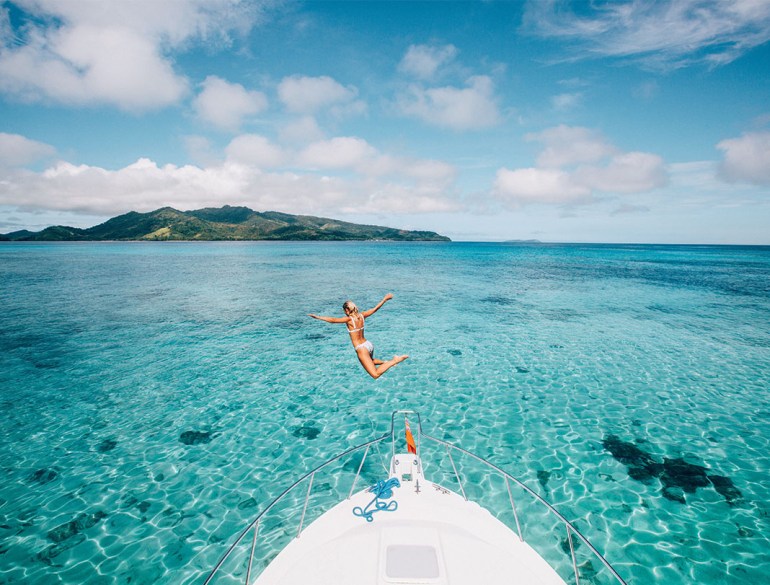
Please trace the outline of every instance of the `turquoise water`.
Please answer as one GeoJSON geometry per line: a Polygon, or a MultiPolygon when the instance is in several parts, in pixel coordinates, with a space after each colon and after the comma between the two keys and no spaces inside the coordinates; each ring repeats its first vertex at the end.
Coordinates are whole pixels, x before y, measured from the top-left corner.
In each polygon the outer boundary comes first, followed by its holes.
{"type": "Polygon", "coordinates": [[[526,482],[583,530],[631,583],[738,584],[762,582],[770,568],[770,248],[661,246],[348,243],[14,243],[0,245],[0,466],[0,583],[196,583],[211,568],[240,528],[295,478],[339,451],[388,431],[391,410],[408,407],[420,411],[426,431],[479,453],[526,482]],[[307,318],[309,312],[339,316],[346,297],[368,308],[389,291],[396,297],[366,323],[379,358],[407,352],[411,357],[375,382],[361,370],[343,328],[307,318]]]}

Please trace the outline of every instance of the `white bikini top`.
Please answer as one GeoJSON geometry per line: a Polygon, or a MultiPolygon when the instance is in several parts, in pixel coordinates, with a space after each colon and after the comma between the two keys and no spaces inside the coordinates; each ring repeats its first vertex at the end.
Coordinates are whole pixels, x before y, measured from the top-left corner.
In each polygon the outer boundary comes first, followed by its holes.
{"type": "Polygon", "coordinates": [[[352,329],[348,329],[348,333],[352,333],[364,330],[364,319],[363,315],[360,315],[362,320],[361,327],[357,328],[355,328],[355,320],[352,316],[350,321],[354,328],[352,329]]]}

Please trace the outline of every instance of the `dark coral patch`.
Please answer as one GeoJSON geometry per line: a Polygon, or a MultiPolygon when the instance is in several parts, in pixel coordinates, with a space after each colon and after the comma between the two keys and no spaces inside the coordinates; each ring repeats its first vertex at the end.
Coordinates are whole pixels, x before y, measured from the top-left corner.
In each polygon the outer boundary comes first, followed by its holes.
{"type": "Polygon", "coordinates": [[[59,474],[55,469],[51,468],[42,468],[44,469],[39,469],[34,472],[29,476],[29,480],[42,484],[45,484],[50,482],[57,478],[59,474]]]}
{"type": "Polygon", "coordinates": [[[110,451],[114,449],[117,445],[119,441],[112,439],[106,439],[100,443],[96,448],[97,451],[101,453],[105,453],[110,451]]]}
{"type": "Polygon", "coordinates": [[[656,478],[660,479],[663,496],[670,500],[685,504],[685,493],[696,493],[698,488],[704,488],[710,485],[731,505],[743,495],[729,478],[718,475],[709,475],[707,466],[689,462],[683,458],[663,458],[663,463],[659,463],[648,453],[634,443],[622,441],[616,435],[608,435],[603,441],[604,448],[610,452],[616,460],[627,466],[629,476],[646,484],[656,478]]]}
{"type": "Polygon", "coordinates": [[[527,368],[520,366],[516,366],[515,368],[518,373],[529,373],[529,371],[527,368]]]}
{"type": "Polygon", "coordinates": [[[547,490],[547,486],[549,479],[550,481],[551,474],[549,471],[541,470],[537,470],[537,477],[538,481],[543,488],[547,490]]]}
{"type": "Polygon", "coordinates": [[[668,486],[664,485],[661,491],[662,495],[667,499],[677,502],[681,504],[686,504],[685,497],[683,491],[680,487],[673,485],[668,486]]]}
{"type": "Polygon", "coordinates": [[[78,534],[64,542],[60,542],[49,546],[37,554],[37,559],[48,566],[53,566],[55,562],[52,560],[67,550],[76,546],[85,541],[86,537],[82,534],[78,534]]]}
{"type": "Polygon", "coordinates": [[[462,355],[462,351],[458,349],[448,349],[447,351],[450,355],[454,356],[458,356],[462,355]]]}
{"type": "Polygon", "coordinates": [[[634,479],[647,483],[660,476],[662,469],[662,465],[658,463],[646,452],[639,448],[636,444],[623,441],[615,435],[608,435],[603,441],[604,448],[609,451],[616,460],[627,466],[629,475],[634,479]]]}
{"type": "Polygon", "coordinates": [[[100,510],[92,514],[83,513],[79,514],[72,520],[49,531],[47,535],[50,540],[56,543],[60,543],[77,535],[96,524],[108,515],[104,512],[100,510]]]}
{"type": "Polygon", "coordinates": [[[187,445],[196,445],[209,443],[213,438],[213,433],[204,431],[199,431],[189,430],[191,431],[186,431],[180,434],[179,441],[187,445]]]}
{"type": "Polygon", "coordinates": [[[551,478],[551,472],[540,469],[538,469],[537,474],[537,482],[542,486],[544,490],[548,488],[548,482],[551,478]]]}
{"type": "Polygon", "coordinates": [[[706,473],[707,469],[700,465],[690,463],[681,458],[671,459],[665,458],[663,464],[663,472],[660,478],[664,488],[680,488],[687,493],[695,493],[696,489],[700,487],[706,487],[710,484],[706,473]]]}
{"type": "Polygon", "coordinates": [[[313,440],[317,438],[322,430],[312,425],[306,424],[306,425],[295,427],[292,432],[292,435],[299,438],[304,438],[309,440],[313,440]]]}
{"type": "Polygon", "coordinates": [[[742,494],[738,488],[734,484],[730,478],[718,475],[709,475],[708,478],[711,482],[717,492],[724,497],[728,504],[733,505],[738,500],[742,499],[742,494]]]}

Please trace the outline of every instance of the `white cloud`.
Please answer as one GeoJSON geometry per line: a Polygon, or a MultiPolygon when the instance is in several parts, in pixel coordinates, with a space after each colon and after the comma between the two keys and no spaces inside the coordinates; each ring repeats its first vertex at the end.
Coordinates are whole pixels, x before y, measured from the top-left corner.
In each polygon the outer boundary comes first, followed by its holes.
{"type": "Polygon", "coordinates": [[[175,74],[170,64],[159,56],[156,45],[128,29],[79,26],[52,33],[45,39],[37,39],[19,49],[0,52],[0,90],[17,95],[24,99],[36,99],[42,97],[69,104],[109,103],[129,111],[140,111],[168,105],[177,102],[187,91],[187,83],[184,78],[175,74]]]}
{"type": "Polygon", "coordinates": [[[430,124],[457,130],[466,130],[486,128],[496,125],[501,119],[497,104],[492,79],[486,76],[477,76],[469,79],[465,88],[447,87],[431,88],[427,89],[419,86],[412,86],[407,93],[400,96],[398,103],[402,114],[420,119],[430,124]]]}
{"type": "Polygon", "coordinates": [[[0,133],[0,168],[7,167],[15,167],[24,166],[54,156],[56,151],[53,147],[47,144],[32,140],[16,134],[0,133]]]}
{"type": "Polygon", "coordinates": [[[330,140],[317,142],[308,146],[299,154],[298,161],[301,165],[317,169],[334,169],[355,168],[374,158],[378,154],[376,149],[362,139],[353,137],[337,137],[330,140]]]}
{"type": "Polygon", "coordinates": [[[294,144],[301,143],[308,143],[320,140],[325,137],[316,120],[313,116],[303,116],[286,123],[279,131],[280,139],[285,142],[294,144]]]}
{"type": "MultiPolygon", "coordinates": [[[[416,213],[458,210],[460,206],[453,188],[455,169],[447,163],[383,154],[359,137],[341,137],[317,142],[297,152],[280,148],[262,136],[246,134],[235,138],[226,148],[224,161],[209,163],[205,166],[187,165],[160,165],[145,158],[118,170],[60,162],[39,173],[21,169],[8,169],[0,183],[0,206],[11,206],[25,211],[36,210],[63,211],[109,216],[133,210],[148,211],[165,206],[187,209],[225,205],[245,205],[257,210],[273,209],[286,212],[334,216],[349,213],[416,213]],[[276,168],[300,168],[304,165],[314,167],[308,172],[280,171],[276,168]]],[[[199,137],[190,137],[189,146],[209,152],[210,144],[199,137]]]]}
{"type": "Polygon", "coordinates": [[[617,152],[616,148],[611,145],[598,131],[580,127],[572,127],[564,125],[560,125],[537,133],[525,135],[525,140],[541,142],[546,146],[537,158],[537,165],[543,167],[561,167],[584,163],[591,163],[599,161],[617,152]]]}
{"type": "Polygon", "coordinates": [[[449,188],[457,175],[457,169],[453,166],[442,161],[425,159],[413,159],[406,157],[400,157],[377,152],[375,156],[367,159],[356,169],[360,174],[371,177],[390,177],[395,180],[413,179],[422,184],[429,184],[437,188],[449,188]]]}
{"type": "Polygon", "coordinates": [[[584,185],[593,190],[609,193],[637,193],[650,191],[666,184],[667,176],[663,159],[657,155],[640,152],[631,152],[613,155],[605,166],[584,166],[579,168],[573,173],[573,177],[577,184],[584,185]]]}
{"type": "Polygon", "coordinates": [[[193,102],[193,106],[198,116],[203,120],[222,130],[237,131],[242,124],[244,118],[264,111],[268,105],[267,97],[261,92],[246,90],[242,85],[228,82],[215,76],[208,76],[202,85],[203,89],[193,102]]]}
{"type": "Polygon", "coordinates": [[[169,53],[194,39],[206,40],[210,44],[228,41],[231,32],[244,33],[259,20],[262,9],[258,4],[226,0],[172,0],[157,2],[151,0],[82,2],[62,0],[37,0],[18,3],[25,12],[23,23],[14,33],[16,42],[0,47],[0,90],[24,100],[48,100],[75,105],[108,104],[130,111],[145,111],[177,103],[188,91],[188,83],[185,77],[175,72],[169,53]]]}
{"type": "Polygon", "coordinates": [[[551,104],[554,109],[560,111],[566,111],[574,109],[575,107],[579,105],[582,99],[582,93],[564,93],[556,95],[551,98],[551,104]]]}
{"type": "Polygon", "coordinates": [[[351,86],[345,87],[333,79],[327,76],[311,77],[295,75],[283,79],[278,86],[278,92],[279,98],[289,112],[303,114],[314,114],[328,108],[337,107],[340,112],[346,107],[354,113],[360,113],[366,105],[356,99],[358,94],[357,88],[351,86]]]}
{"type": "Polygon", "coordinates": [[[295,164],[314,170],[350,170],[365,178],[378,180],[388,178],[391,184],[395,182],[408,183],[412,182],[425,188],[429,187],[438,191],[448,188],[455,179],[457,174],[455,167],[442,161],[426,159],[415,159],[407,157],[384,154],[364,140],[356,137],[337,137],[330,140],[320,141],[311,144],[297,154],[295,164]]]}
{"type": "Polygon", "coordinates": [[[513,169],[503,168],[497,171],[493,193],[505,204],[540,203],[558,204],[590,202],[599,193],[622,194],[647,192],[665,185],[669,179],[663,159],[655,154],[640,152],[622,152],[607,141],[599,132],[585,128],[561,125],[526,137],[543,143],[544,149],[537,158],[537,167],[513,169]]]}
{"type": "Polygon", "coordinates": [[[591,190],[572,181],[572,177],[567,173],[558,169],[525,168],[513,170],[503,168],[498,170],[494,186],[495,193],[505,201],[524,203],[563,203],[585,200],[591,195],[591,190]]]}
{"type": "Polygon", "coordinates": [[[399,64],[398,69],[402,72],[420,79],[429,80],[433,78],[440,67],[452,61],[457,54],[457,49],[452,45],[437,46],[421,45],[411,45],[399,64]]]}
{"type": "Polygon", "coordinates": [[[724,140],[717,144],[717,148],[725,153],[720,168],[720,174],[727,180],[733,182],[743,182],[764,185],[770,184],[770,131],[744,133],[741,137],[724,140]]]}
{"type": "Polygon", "coordinates": [[[279,167],[286,159],[286,155],[281,148],[273,144],[266,138],[259,135],[250,134],[239,136],[232,140],[226,149],[227,160],[250,165],[263,169],[279,167]]]}
{"type": "Polygon", "coordinates": [[[543,36],[570,39],[583,46],[585,50],[570,52],[570,58],[590,57],[595,55],[638,58],[649,66],[661,68],[679,67],[695,62],[704,62],[714,65],[729,63],[749,50],[770,40],[770,3],[760,0],[664,0],[660,2],[642,2],[631,0],[593,4],[587,7],[581,3],[580,16],[555,0],[538,0],[529,2],[524,19],[525,27],[543,36]]]}

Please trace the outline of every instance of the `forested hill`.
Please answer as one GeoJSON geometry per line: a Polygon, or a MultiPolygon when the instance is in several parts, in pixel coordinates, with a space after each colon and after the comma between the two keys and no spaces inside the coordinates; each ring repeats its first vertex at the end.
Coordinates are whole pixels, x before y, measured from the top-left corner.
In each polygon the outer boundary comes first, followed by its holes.
{"type": "Polygon", "coordinates": [[[221,208],[208,208],[191,211],[181,211],[166,207],[147,213],[131,212],[113,218],[99,225],[85,229],[62,226],[52,226],[38,232],[24,230],[3,235],[0,239],[23,241],[97,241],[120,240],[195,240],[199,241],[222,240],[382,240],[405,241],[450,241],[449,238],[430,231],[411,231],[379,226],[355,224],[327,218],[271,212],[257,212],[245,207],[225,206],[221,208]]]}

